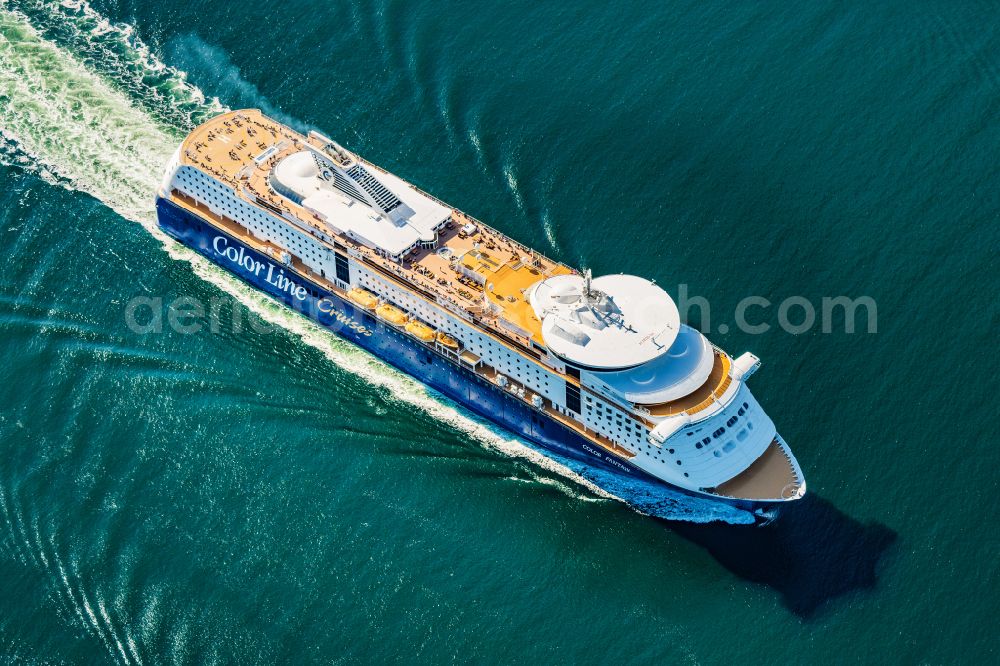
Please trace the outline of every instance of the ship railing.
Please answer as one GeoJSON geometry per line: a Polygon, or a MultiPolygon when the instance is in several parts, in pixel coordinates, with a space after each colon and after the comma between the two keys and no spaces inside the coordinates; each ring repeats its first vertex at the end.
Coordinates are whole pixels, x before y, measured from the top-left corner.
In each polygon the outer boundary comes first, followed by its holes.
{"type": "MultiPolygon", "coordinates": [[[[694,405],[673,413],[662,415],[664,417],[674,417],[682,415],[692,416],[709,408],[715,404],[722,408],[729,402],[722,399],[733,389],[735,383],[738,389],[738,384],[732,377],[732,362],[728,361],[725,375],[721,377],[718,385],[714,388],[709,396],[694,405]]],[[[652,417],[652,410],[637,403],[631,403],[632,410],[646,417],[652,417]]],[[[713,353],[723,358],[728,359],[727,353],[712,343],[713,353]]]]}

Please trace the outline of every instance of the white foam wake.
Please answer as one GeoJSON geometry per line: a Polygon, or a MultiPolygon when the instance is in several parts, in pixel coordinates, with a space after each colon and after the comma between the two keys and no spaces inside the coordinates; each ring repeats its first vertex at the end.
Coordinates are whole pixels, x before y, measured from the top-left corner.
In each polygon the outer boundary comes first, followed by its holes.
{"type": "MultiPolygon", "coordinates": [[[[156,226],[153,196],[166,162],[186,131],[160,120],[176,114],[151,112],[134,100],[132,77],[128,86],[113,85],[90,69],[68,49],[82,40],[88,25],[97,33],[93,39],[106,39],[109,32],[119,35],[113,44],[138,49],[142,65],[154,68],[159,76],[177,76],[176,88],[187,90],[180,98],[185,105],[192,99],[205,99],[179,73],[159,63],[128,29],[109,25],[82,1],[58,5],[73,8],[76,23],[67,49],[45,38],[32,24],[29,14],[10,10],[5,0],[0,0],[0,130],[0,161],[25,165],[51,182],[91,194],[125,218],[139,223],[160,242],[172,258],[189,262],[199,276],[229,294],[270,323],[281,326],[323,352],[336,365],[386,389],[395,398],[420,409],[503,454],[523,459],[573,484],[558,482],[554,484],[569,495],[591,499],[619,499],[629,491],[621,481],[568,460],[559,461],[517,440],[428,391],[425,386],[285,308],[167,237],[156,226]],[[605,491],[612,484],[615,494],[605,491]]],[[[721,520],[747,523],[750,515],[706,501],[672,495],[652,501],[627,502],[641,511],[667,518],[698,521],[721,520]]],[[[529,471],[539,482],[552,484],[555,480],[529,471]]],[[[223,107],[213,101],[204,107],[213,113],[223,107]]],[[[643,498],[653,491],[643,488],[643,498]]],[[[138,94],[145,104],[150,99],[138,94]]]]}
{"type": "Polygon", "coordinates": [[[102,75],[118,89],[126,92],[132,101],[173,127],[188,129],[224,109],[217,99],[207,99],[199,88],[188,83],[185,73],[167,65],[139,38],[134,27],[127,24],[113,23],[96,11],[84,0],[0,0],[0,8],[4,7],[26,19],[42,38],[56,43],[89,69],[102,75]]]}
{"type": "Polygon", "coordinates": [[[42,39],[25,19],[13,13],[0,11],[0,100],[0,121],[8,151],[12,142],[49,172],[64,179],[66,185],[92,194],[124,217],[147,223],[153,223],[152,193],[177,142],[176,135],[130,103],[128,99],[53,44],[42,39]]]}

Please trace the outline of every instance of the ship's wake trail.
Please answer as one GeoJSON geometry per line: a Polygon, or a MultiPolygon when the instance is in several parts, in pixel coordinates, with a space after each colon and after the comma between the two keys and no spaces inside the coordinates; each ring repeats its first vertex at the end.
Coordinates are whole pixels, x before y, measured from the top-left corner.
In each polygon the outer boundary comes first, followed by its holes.
{"type": "Polygon", "coordinates": [[[157,183],[176,142],[171,132],[129,103],[128,99],[52,44],[43,40],[27,22],[15,14],[2,12],[0,16],[0,122],[5,140],[5,154],[11,154],[14,144],[72,187],[92,194],[124,217],[151,224],[150,185],[157,183]]]}
{"type": "Polygon", "coordinates": [[[126,219],[139,223],[161,243],[171,258],[189,262],[199,276],[223,290],[269,322],[280,326],[321,350],[335,364],[377,386],[387,387],[392,396],[424,411],[503,454],[534,463],[527,472],[539,482],[555,485],[570,495],[589,500],[621,500],[641,512],[670,520],[752,523],[755,517],[746,512],[670,491],[659,484],[636,482],[573,461],[555,458],[501,432],[384,363],[295,314],[168,238],[156,227],[153,197],[167,160],[193,123],[224,108],[216,101],[206,102],[201,92],[187,82],[183,74],[159,62],[127,27],[111,25],[84,3],[30,3],[32,10],[49,9],[40,19],[12,8],[5,0],[0,0],[0,161],[29,169],[49,182],[92,195],[126,219]],[[118,58],[124,65],[93,69],[85,63],[90,52],[111,43],[119,51],[107,53],[106,60],[118,58]],[[152,81],[172,94],[154,94],[138,89],[142,80],[152,81]],[[73,21],[72,30],[58,30],[57,20],[73,21]],[[119,52],[124,47],[138,51],[134,58],[119,52]],[[135,67],[149,68],[148,77],[136,74],[135,67]],[[154,103],[174,105],[166,109],[155,109],[154,103]],[[201,110],[192,108],[201,99],[201,110]]]}

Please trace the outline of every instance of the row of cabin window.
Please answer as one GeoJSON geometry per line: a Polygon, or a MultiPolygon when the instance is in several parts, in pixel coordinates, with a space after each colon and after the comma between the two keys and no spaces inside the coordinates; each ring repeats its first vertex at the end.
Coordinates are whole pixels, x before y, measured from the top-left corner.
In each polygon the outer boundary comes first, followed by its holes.
{"type": "Polygon", "coordinates": [[[590,395],[586,395],[586,402],[595,406],[596,411],[603,414],[604,418],[610,424],[611,417],[614,417],[617,425],[619,426],[623,425],[623,420],[630,426],[637,428],[641,428],[641,424],[637,420],[633,419],[623,412],[615,409],[607,405],[603,405],[600,403],[596,403],[590,395]]]}
{"type": "MultiPolygon", "coordinates": [[[[642,428],[635,422],[629,419],[627,425],[620,419],[615,420],[617,433],[611,422],[610,417],[605,417],[603,423],[599,416],[595,415],[593,405],[587,404],[585,407],[585,422],[596,430],[609,437],[634,444],[642,445],[644,434],[642,428]],[[635,429],[633,432],[633,425],[635,429]]],[[[599,406],[596,411],[601,411],[599,406]]]]}
{"type": "MultiPolygon", "coordinates": [[[[286,228],[278,221],[274,226],[268,222],[269,217],[258,214],[254,210],[254,216],[272,232],[277,232],[280,238],[287,244],[285,249],[294,250],[303,258],[309,258],[319,262],[323,260],[316,244],[292,231],[291,235],[286,228]],[[302,239],[306,240],[308,244],[304,246],[302,239]]],[[[233,217],[246,225],[252,225],[251,220],[246,219],[239,209],[243,207],[242,202],[234,201],[229,190],[220,186],[213,180],[200,175],[200,179],[208,182],[207,188],[221,198],[220,202],[233,217]]],[[[199,194],[204,194],[204,189],[197,183],[191,184],[199,194]]],[[[180,177],[182,182],[187,181],[186,172],[182,171],[180,177]]]]}
{"type": "Polygon", "coordinates": [[[749,406],[748,403],[744,402],[737,414],[733,416],[727,421],[725,426],[717,429],[712,433],[712,438],[717,439],[725,433],[727,428],[730,428],[738,422],[739,418],[745,414],[749,406]]]}

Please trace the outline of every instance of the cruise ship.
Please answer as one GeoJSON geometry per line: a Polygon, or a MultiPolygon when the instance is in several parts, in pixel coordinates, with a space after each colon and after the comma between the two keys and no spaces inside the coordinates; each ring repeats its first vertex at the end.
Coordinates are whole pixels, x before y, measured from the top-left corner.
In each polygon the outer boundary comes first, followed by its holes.
{"type": "Polygon", "coordinates": [[[768,508],[803,497],[807,486],[795,457],[747,386],[747,381],[761,362],[749,352],[733,358],[682,321],[673,299],[652,281],[626,274],[596,276],[556,262],[368,161],[317,131],[303,135],[253,109],[219,114],[190,132],[170,161],[156,198],[159,225],[171,236],[252,285],[471,410],[543,448],[622,474],[666,484],[685,493],[750,509],[768,508]]]}

